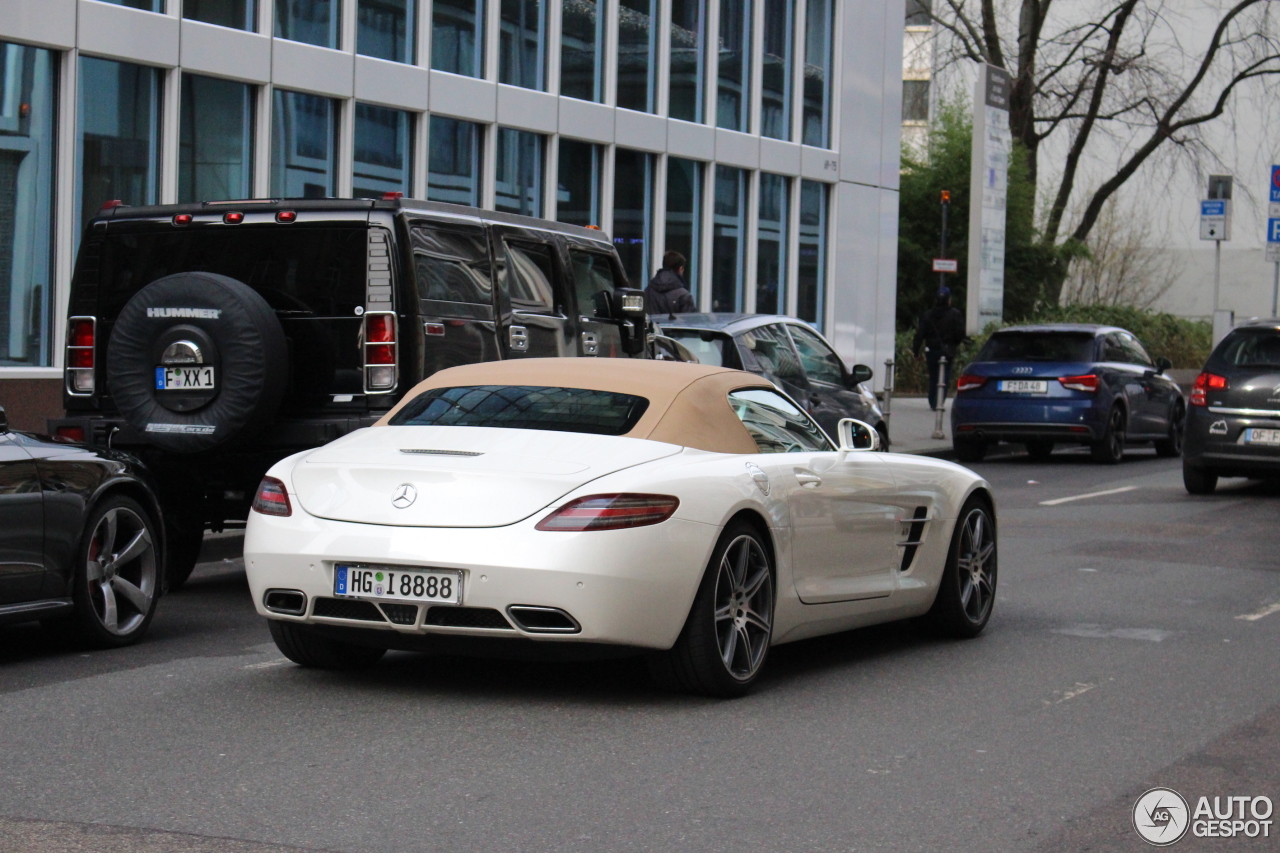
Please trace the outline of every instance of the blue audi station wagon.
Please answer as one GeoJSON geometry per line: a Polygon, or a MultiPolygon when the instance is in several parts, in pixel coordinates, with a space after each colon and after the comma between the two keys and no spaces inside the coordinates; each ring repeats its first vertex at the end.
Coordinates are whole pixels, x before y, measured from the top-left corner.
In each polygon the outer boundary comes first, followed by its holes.
{"type": "Polygon", "coordinates": [[[1180,456],[1186,411],[1180,388],[1164,372],[1172,365],[1165,357],[1154,362],[1133,334],[1121,328],[1087,324],[1054,324],[1010,327],[993,334],[972,363],[958,376],[952,414],[953,445],[958,459],[969,462],[981,460],[989,446],[1001,441],[1024,443],[1032,458],[1045,459],[1059,443],[1088,445],[1096,462],[1115,464],[1122,459],[1127,442],[1151,441],[1159,456],[1180,456]]]}

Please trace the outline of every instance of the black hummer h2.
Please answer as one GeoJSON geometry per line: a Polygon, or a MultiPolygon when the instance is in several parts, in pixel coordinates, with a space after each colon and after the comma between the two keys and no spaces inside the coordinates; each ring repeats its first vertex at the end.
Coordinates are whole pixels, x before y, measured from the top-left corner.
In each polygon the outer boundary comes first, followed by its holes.
{"type": "Polygon", "coordinates": [[[509,358],[560,356],[648,357],[642,292],[629,289],[612,244],[600,231],[453,205],[397,200],[272,200],[104,209],[85,231],[73,278],[69,308],[64,396],[66,417],[49,423],[51,433],[130,451],[147,462],[159,481],[168,524],[171,586],[184,582],[197,558],[202,534],[245,518],[263,473],[278,459],[373,423],[420,380],[447,366],[509,358]]]}

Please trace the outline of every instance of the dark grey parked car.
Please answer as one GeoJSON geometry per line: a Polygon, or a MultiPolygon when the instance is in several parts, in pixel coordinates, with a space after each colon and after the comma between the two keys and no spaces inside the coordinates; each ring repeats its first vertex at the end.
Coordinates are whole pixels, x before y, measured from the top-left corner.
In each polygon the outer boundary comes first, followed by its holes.
{"type": "Polygon", "coordinates": [[[1234,328],[1214,349],[1195,383],[1189,402],[1184,458],[1184,485],[1191,494],[1211,494],[1219,477],[1280,478],[1280,319],[1253,321],[1234,328]]]}
{"type": "Polygon", "coordinates": [[[886,424],[874,394],[862,384],[873,378],[871,368],[858,364],[850,371],[831,345],[812,326],[788,316],[724,313],[671,315],[675,318],[667,321],[655,317],[662,334],[679,342],[703,363],[745,370],[764,376],[774,382],[804,407],[831,436],[836,436],[839,419],[854,418],[874,426],[880,434],[882,447],[888,449],[889,443],[886,424]]]}

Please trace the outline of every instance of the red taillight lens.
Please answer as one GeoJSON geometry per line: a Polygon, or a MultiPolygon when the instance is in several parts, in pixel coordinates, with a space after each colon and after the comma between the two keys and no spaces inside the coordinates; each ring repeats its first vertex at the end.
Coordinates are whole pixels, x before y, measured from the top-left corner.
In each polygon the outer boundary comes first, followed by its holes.
{"type": "Polygon", "coordinates": [[[242,222],[244,218],[244,214],[240,212],[229,212],[224,215],[223,219],[226,224],[238,224],[242,222]]]}
{"type": "Polygon", "coordinates": [[[85,439],[85,429],[81,426],[75,426],[65,425],[57,427],[55,433],[57,437],[82,443],[85,439]]]}
{"type": "Polygon", "coordinates": [[[74,368],[92,368],[94,365],[94,353],[91,348],[85,349],[71,348],[68,353],[68,366],[74,368]]]}
{"type": "Polygon", "coordinates": [[[387,344],[375,344],[366,347],[366,363],[372,365],[390,365],[395,364],[395,349],[393,345],[387,344]]]}
{"type": "Polygon", "coordinates": [[[260,485],[252,505],[253,510],[262,514],[277,516],[291,516],[291,505],[286,488],[280,480],[272,477],[265,477],[260,485]]]}
{"type": "Polygon", "coordinates": [[[176,226],[182,226],[190,224],[193,218],[192,214],[176,214],[172,219],[173,224],[176,226]]]}
{"type": "Polygon", "coordinates": [[[1092,393],[1097,391],[1098,377],[1095,375],[1083,375],[1079,376],[1061,377],[1057,380],[1066,389],[1092,393]]]}
{"type": "Polygon", "coordinates": [[[276,220],[281,223],[291,223],[295,221],[297,216],[296,211],[279,211],[276,215],[276,220]]]}
{"type": "Polygon", "coordinates": [[[395,341],[395,317],[389,314],[374,314],[366,317],[366,342],[371,343],[386,343],[395,341]]]}
{"type": "Polygon", "coordinates": [[[1190,404],[1197,406],[1207,406],[1207,393],[1211,390],[1219,391],[1229,389],[1229,383],[1226,377],[1202,371],[1196,378],[1190,398],[1190,404]]]}
{"type": "Polygon", "coordinates": [[[673,496],[645,494],[599,494],[576,499],[559,508],[539,522],[535,529],[543,531],[564,531],[573,532],[630,528],[657,524],[669,518],[679,506],[679,499],[673,496]]]}
{"type": "Polygon", "coordinates": [[[92,320],[84,319],[73,319],[70,323],[68,338],[68,346],[77,347],[93,347],[95,343],[95,325],[92,320]]]}
{"type": "Polygon", "coordinates": [[[983,386],[987,382],[987,377],[966,374],[960,376],[957,380],[957,391],[960,392],[977,389],[983,386]]]}

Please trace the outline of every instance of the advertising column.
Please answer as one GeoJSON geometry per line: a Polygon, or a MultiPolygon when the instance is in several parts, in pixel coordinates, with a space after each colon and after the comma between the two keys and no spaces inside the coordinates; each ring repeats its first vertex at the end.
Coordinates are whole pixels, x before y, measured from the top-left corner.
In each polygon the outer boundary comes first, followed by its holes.
{"type": "Polygon", "coordinates": [[[980,68],[975,89],[971,165],[969,248],[967,283],[966,333],[975,336],[989,323],[1001,321],[1003,312],[1007,178],[1012,142],[1009,120],[1010,75],[1002,69],[984,64],[980,68]]]}

